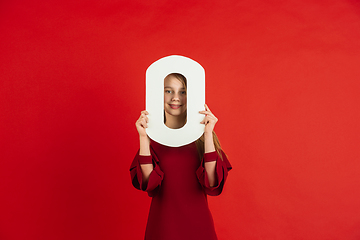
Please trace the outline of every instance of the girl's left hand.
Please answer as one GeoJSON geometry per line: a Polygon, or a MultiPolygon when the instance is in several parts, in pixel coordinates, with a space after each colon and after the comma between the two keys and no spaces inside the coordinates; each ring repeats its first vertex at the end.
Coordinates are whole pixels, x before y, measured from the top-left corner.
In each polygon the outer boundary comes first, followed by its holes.
{"type": "Polygon", "coordinates": [[[218,120],[215,116],[210,110],[208,106],[205,103],[205,111],[200,111],[198,112],[205,115],[205,116],[204,120],[200,123],[205,124],[205,133],[212,133],[213,130],[218,120]]]}

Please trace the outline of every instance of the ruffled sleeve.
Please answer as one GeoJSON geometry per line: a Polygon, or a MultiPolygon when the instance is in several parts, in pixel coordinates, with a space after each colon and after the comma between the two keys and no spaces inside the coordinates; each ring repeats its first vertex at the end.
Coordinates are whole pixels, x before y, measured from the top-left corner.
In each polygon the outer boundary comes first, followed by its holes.
{"type": "Polygon", "coordinates": [[[161,185],[161,184],[164,174],[161,170],[158,164],[158,160],[151,148],[151,155],[149,156],[143,156],[139,155],[139,150],[137,153],[134,158],[130,167],[130,174],[133,186],[138,189],[144,191],[146,191],[150,197],[153,197],[156,193],[161,185]],[[143,179],[143,177],[140,164],[153,164],[153,170],[151,173],[147,182],[143,184],[142,177],[143,179]]]}
{"type": "Polygon", "coordinates": [[[228,175],[228,170],[229,172],[232,168],[232,167],[225,154],[222,150],[221,152],[223,160],[221,158],[217,152],[218,151],[213,151],[215,152],[205,153],[200,165],[200,166],[197,170],[196,174],[200,183],[203,187],[206,194],[213,196],[219,195],[221,193],[227,177],[228,175]],[[208,178],[204,165],[205,162],[213,162],[211,161],[216,161],[215,175],[216,181],[216,185],[212,187],[210,187],[208,178]]]}

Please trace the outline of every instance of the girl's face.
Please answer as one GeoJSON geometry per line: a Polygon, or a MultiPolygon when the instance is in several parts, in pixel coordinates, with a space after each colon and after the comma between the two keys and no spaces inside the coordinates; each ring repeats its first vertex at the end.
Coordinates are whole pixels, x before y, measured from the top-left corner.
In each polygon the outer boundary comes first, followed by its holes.
{"type": "Polygon", "coordinates": [[[187,108],[187,102],[186,89],[182,82],[175,77],[174,76],[170,76],[164,79],[164,108],[165,112],[173,116],[179,116],[185,113],[187,108]]]}

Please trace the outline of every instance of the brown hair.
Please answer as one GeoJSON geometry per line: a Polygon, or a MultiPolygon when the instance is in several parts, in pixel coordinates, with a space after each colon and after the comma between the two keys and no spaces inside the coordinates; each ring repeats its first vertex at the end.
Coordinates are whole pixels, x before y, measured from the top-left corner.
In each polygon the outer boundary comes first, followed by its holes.
{"type": "MultiPolygon", "coordinates": [[[[200,161],[203,157],[205,152],[204,139],[204,133],[200,138],[195,141],[200,161]]],[[[182,74],[178,73],[171,73],[167,75],[164,80],[168,78],[169,77],[174,77],[177,79],[184,85],[185,89],[187,88],[187,79],[182,74]]],[[[213,130],[213,140],[215,148],[215,149],[222,160],[223,160],[221,148],[219,140],[217,136],[213,130]]],[[[164,120],[165,121],[166,121],[165,117],[164,120]]]]}
{"type": "MultiPolygon", "coordinates": [[[[204,133],[200,138],[195,141],[199,157],[199,159],[202,159],[204,155],[205,151],[205,149],[204,142],[205,144],[204,137],[204,133]]],[[[215,148],[222,161],[223,159],[222,153],[221,149],[221,146],[218,138],[215,132],[214,131],[212,132],[213,136],[213,140],[215,148]]]]}
{"type": "Polygon", "coordinates": [[[167,75],[164,79],[165,80],[170,77],[174,77],[178,80],[184,85],[185,89],[187,88],[187,80],[182,74],[178,73],[171,73],[167,75]]]}

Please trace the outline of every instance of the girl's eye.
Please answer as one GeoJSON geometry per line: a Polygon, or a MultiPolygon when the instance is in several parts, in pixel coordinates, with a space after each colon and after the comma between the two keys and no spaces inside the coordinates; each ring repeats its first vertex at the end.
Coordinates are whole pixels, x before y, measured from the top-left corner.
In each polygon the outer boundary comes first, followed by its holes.
{"type": "Polygon", "coordinates": [[[186,94],[186,91],[182,91],[181,94],[186,94]]]}
{"type": "Polygon", "coordinates": [[[171,93],[171,91],[169,90],[165,90],[165,93],[171,93]]]}

